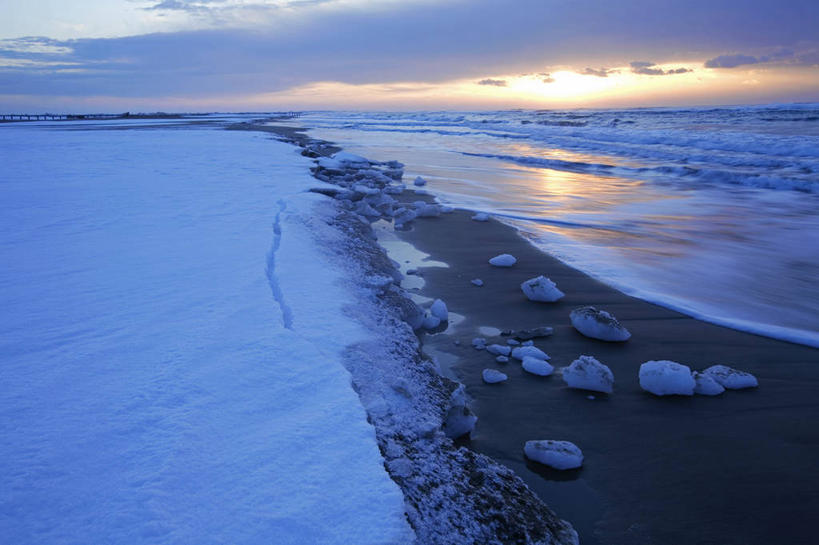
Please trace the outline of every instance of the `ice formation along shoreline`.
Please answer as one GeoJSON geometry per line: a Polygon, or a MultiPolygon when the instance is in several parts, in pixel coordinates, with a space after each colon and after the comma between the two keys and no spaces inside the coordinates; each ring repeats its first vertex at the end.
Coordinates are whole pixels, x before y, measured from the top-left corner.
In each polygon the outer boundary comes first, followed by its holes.
{"type": "MultiPolygon", "coordinates": [[[[439,205],[401,202],[405,186],[401,184],[402,166],[398,163],[338,161],[338,154],[329,161],[323,158],[335,149],[329,143],[313,140],[296,131],[279,137],[302,148],[302,155],[318,159],[313,175],[320,181],[312,191],[332,197],[335,214],[318,233],[322,246],[335,248],[338,267],[359,269],[355,288],[365,303],[349,310],[349,316],[375,334],[374,338],[349,346],[344,360],[376,435],[389,474],[404,493],[407,516],[420,544],[487,543],[576,544],[579,538],[570,524],[557,517],[512,471],[485,456],[455,445],[450,437],[470,431],[475,418],[468,409],[463,386],[440,375],[435,365],[423,356],[414,330],[425,326],[425,319],[446,317],[446,304],[436,302],[428,313],[417,306],[399,285],[400,272],[375,239],[370,223],[383,218],[392,219],[397,229],[416,218],[433,216],[439,205]],[[373,284],[369,278],[385,279],[373,284]]],[[[252,124],[241,129],[277,132],[267,127],[252,124]]],[[[489,380],[502,379],[501,374],[487,373],[489,380]]]]}

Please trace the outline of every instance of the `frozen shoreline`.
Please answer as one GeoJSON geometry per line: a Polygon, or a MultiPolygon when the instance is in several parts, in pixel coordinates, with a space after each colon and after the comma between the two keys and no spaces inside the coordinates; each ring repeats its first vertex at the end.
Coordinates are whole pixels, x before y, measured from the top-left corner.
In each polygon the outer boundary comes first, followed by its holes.
{"type": "MultiPolygon", "coordinates": [[[[529,239],[542,250],[625,292],[714,323],[809,346],[819,347],[819,294],[812,279],[819,265],[813,247],[819,245],[819,217],[816,212],[819,183],[815,150],[819,140],[814,124],[799,123],[789,112],[776,109],[695,109],[675,111],[620,110],[379,113],[375,112],[309,112],[299,121],[310,128],[309,134],[337,142],[348,150],[377,159],[396,159],[406,164],[409,176],[423,175],[441,200],[449,205],[488,212],[527,233],[529,239]],[[813,190],[795,191],[790,184],[768,184],[761,181],[792,174],[813,190]]],[[[811,115],[817,105],[807,105],[805,112],[811,115]]]]}
{"type": "MultiPolygon", "coordinates": [[[[470,220],[471,212],[459,211],[438,217],[417,219],[409,230],[394,233],[430,258],[406,266],[418,269],[407,285],[420,286],[417,296],[444,299],[457,316],[448,329],[421,335],[424,350],[452,369],[474,399],[479,421],[469,445],[513,469],[532,489],[574,524],[584,543],[650,543],[681,539],[717,539],[725,543],[766,543],[782,537],[792,543],[807,543],[813,532],[802,523],[815,506],[798,500],[783,501],[773,509],[732,510],[724,506],[746,503],[763,505],[770,494],[779,494],[784,482],[791,497],[803,497],[813,480],[801,477],[815,472],[808,460],[819,454],[811,445],[819,438],[809,422],[818,416],[812,385],[819,379],[816,350],[711,325],[623,294],[554,259],[527,242],[515,228],[493,221],[482,223],[470,220]],[[567,390],[559,379],[534,377],[500,364],[469,346],[472,337],[490,335],[489,342],[505,342],[500,330],[554,325],[555,335],[537,345],[548,351],[555,366],[565,366],[581,354],[593,354],[616,371],[615,393],[590,401],[584,392],[567,390]],[[637,384],[637,368],[643,360],[673,358],[699,369],[720,361],[752,371],[761,381],[760,391],[732,393],[717,399],[658,400],[646,395],[637,384]],[[586,467],[564,476],[547,471],[523,459],[522,442],[544,435],[575,441],[587,454],[586,467]],[[628,343],[618,347],[579,336],[568,321],[569,309],[582,304],[600,305],[614,312],[635,335],[628,343]],[[545,305],[528,302],[520,293],[519,282],[546,272],[568,295],[558,303],[545,305]],[[511,270],[492,268],[486,258],[508,251],[520,259],[511,270]],[[510,376],[502,385],[485,385],[480,370],[494,366],[510,376]],[[751,490],[740,475],[757,475],[751,490]],[[484,285],[478,288],[468,281],[478,276],[484,285]],[[782,455],[792,460],[791,465],[780,465],[782,455]],[[744,456],[752,444],[757,456],[744,456]],[[448,267],[433,266],[444,261],[448,267]]],[[[432,201],[430,195],[413,195],[406,199],[432,201]]]]}
{"type": "MultiPolygon", "coordinates": [[[[357,391],[375,429],[390,474],[404,491],[409,519],[421,543],[503,543],[507,542],[568,544],[576,542],[577,535],[569,524],[561,520],[510,470],[487,457],[465,448],[456,446],[445,433],[453,409],[458,409],[463,397],[458,384],[444,377],[439,367],[421,354],[418,337],[408,323],[420,310],[391,279],[402,276],[377,242],[368,220],[339,206],[338,224],[345,234],[332,245],[337,248],[341,266],[348,266],[352,258],[365,281],[358,290],[378,312],[371,314],[351,313],[352,317],[383,335],[380,341],[350,346],[347,361],[357,391]]],[[[303,154],[317,156],[338,149],[305,137],[298,131],[253,125],[233,129],[258,130],[276,133],[283,139],[303,148],[303,154]]],[[[371,170],[395,167],[369,164],[362,167],[359,185],[384,188],[385,180],[371,170]]],[[[335,196],[346,188],[318,183],[317,192],[335,196]]],[[[342,168],[338,173],[355,176],[357,168],[342,168]]],[[[412,198],[406,192],[400,199],[412,198]]]]}

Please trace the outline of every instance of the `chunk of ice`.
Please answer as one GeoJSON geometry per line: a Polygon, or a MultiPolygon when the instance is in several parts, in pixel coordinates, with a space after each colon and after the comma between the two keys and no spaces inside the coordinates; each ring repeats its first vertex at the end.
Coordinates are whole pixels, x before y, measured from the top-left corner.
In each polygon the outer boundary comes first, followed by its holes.
{"type": "Polygon", "coordinates": [[[436,299],[430,307],[430,311],[432,315],[440,319],[440,321],[446,321],[448,318],[448,310],[446,304],[440,299],[436,299]]]}
{"type": "Polygon", "coordinates": [[[526,357],[534,357],[539,359],[546,360],[551,358],[544,352],[536,347],[529,345],[512,348],[511,355],[514,359],[522,360],[526,357]]]}
{"type": "Polygon", "coordinates": [[[672,361],[664,360],[652,361],[642,363],[639,372],[639,381],[641,388],[658,396],[671,395],[694,395],[695,381],[689,367],[672,361]]]}
{"type": "Polygon", "coordinates": [[[548,376],[552,374],[555,368],[545,360],[528,356],[523,358],[522,363],[523,369],[530,373],[542,376],[548,376]]]}
{"type": "Polygon", "coordinates": [[[364,165],[369,164],[369,161],[365,158],[359,155],[344,151],[339,151],[331,157],[336,161],[340,163],[349,164],[364,165]]]}
{"type": "Polygon", "coordinates": [[[495,359],[496,362],[501,363],[508,363],[509,359],[509,357],[501,355],[498,355],[495,359]]]}
{"type": "Polygon", "coordinates": [[[494,355],[498,355],[509,356],[511,352],[512,348],[510,346],[495,344],[491,344],[486,347],[486,350],[490,353],[494,355]]]}
{"type": "Polygon", "coordinates": [[[489,215],[485,213],[477,213],[470,218],[474,221],[483,222],[487,222],[489,219],[489,215]]]}
{"type": "Polygon", "coordinates": [[[529,300],[540,302],[554,302],[562,298],[565,294],[557,288],[556,284],[548,278],[541,275],[535,278],[529,279],[521,284],[521,289],[529,300]]]}
{"type": "Polygon", "coordinates": [[[702,374],[710,377],[715,381],[726,389],[741,389],[754,387],[758,387],[758,381],[752,374],[723,365],[714,365],[702,371],[702,374]]]}
{"type": "Polygon", "coordinates": [[[588,337],[606,341],[618,342],[627,340],[632,336],[626,328],[622,326],[614,316],[605,311],[599,310],[591,306],[585,306],[573,310],[570,314],[570,318],[573,326],[582,334],[588,337]]]}
{"type": "Polygon", "coordinates": [[[531,460],[551,467],[560,470],[572,469],[581,467],[583,462],[583,455],[581,450],[574,444],[567,441],[545,440],[535,440],[525,442],[524,450],[526,457],[531,460]]]}
{"type": "Polygon", "coordinates": [[[454,405],[448,412],[445,418],[443,429],[447,436],[454,439],[470,433],[474,430],[475,425],[478,419],[470,409],[463,405],[454,405]]]}
{"type": "Polygon", "coordinates": [[[485,382],[489,384],[493,384],[505,381],[508,379],[507,375],[497,370],[487,368],[482,371],[482,377],[485,382]]]}
{"type": "Polygon", "coordinates": [[[497,267],[510,267],[516,264],[517,260],[515,257],[509,254],[501,254],[494,257],[489,260],[490,264],[497,267]]]}
{"type": "Polygon", "coordinates": [[[425,329],[434,329],[438,327],[441,323],[441,319],[436,316],[432,315],[426,315],[421,326],[425,329]]]}
{"type": "Polygon", "coordinates": [[[481,287],[485,284],[484,283],[481,279],[477,278],[472,280],[471,279],[471,283],[476,286],[481,287]]]}
{"type": "Polygon", "coordinates": [[[471,343],[474,348],[478,350],[482,350],[486,348],[486,339],[481,337],[475,337],[477,338],[473,338],[472,343],[471,343]]]}
{"type": "Polygon", "coordinates": [[[425,186],[428,182],[420,176],[417,176],[413,182],[414,186],[425,186]]]}
{"type": "Polygon", "coordinates": [[[415,211],[418,217],[436,217],[440,216],[441,212],[439,206],[434,204],[429,204],[422,201],[418,201],[414,203],[415,211]]]}
{"type": "Polygon", "coordinates": [[[570,388],[580,389],[608,393],[612,393],[613,390],[614,378],[613,374],[609,367],[601,363],[592,356],[581,355],[578,359],[574,360],[569,366],[563,369],[563,379],[570,388]]]}

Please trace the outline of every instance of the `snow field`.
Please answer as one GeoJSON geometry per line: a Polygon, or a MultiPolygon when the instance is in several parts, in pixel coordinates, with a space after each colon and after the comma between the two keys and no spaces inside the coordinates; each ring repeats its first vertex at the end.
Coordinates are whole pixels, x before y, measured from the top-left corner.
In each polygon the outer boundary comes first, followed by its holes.
{"type": "Polygon", "coordinates": [[[369,332],[348,318],[343,310],[358,303],[355,294],[341,286],[345,272],[328,266],[327,251],[315,245],[314,236],[333,212],[326,197],[303,192],[319,184],[308,175],[309,163],[290,146],[252,132],[185,129],[140,131],[65,131],[0,128],[0,147],[11,174],[0,187],[1,246],[5,265],[0,272],[0,356],[3,360],[0,397],[0,488],[4,505],[0,533],[9,543],[409,543],[414,536],[405,519],[403,494],[386,473],[376,439],[341,359],[348,344],[369,339],[369,332]]]}

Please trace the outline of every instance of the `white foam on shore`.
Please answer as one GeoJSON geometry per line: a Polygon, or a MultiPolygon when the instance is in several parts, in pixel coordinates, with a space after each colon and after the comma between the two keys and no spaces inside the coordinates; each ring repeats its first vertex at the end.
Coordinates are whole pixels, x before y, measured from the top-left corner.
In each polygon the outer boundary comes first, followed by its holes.
{"type": "Polygon", "coordinates": [[[694,301],[682,298],[669,293],[660,293],[643,285],[640,278],[608,264],[608,250],[596,248],[592,251],[586,248],[571,244],[561,245],[536,239],[528,222],[515,217],[505,217],[500,214],[495,214],[498,220],[516,229],[523,239],[539,250],[579,270],[597,280],[627,295],[673,310],[702,321],[744,332],[808,346],[819,348],[819,331],[779,326],[774,324],[758,322],[733,316],[726,313],[728,309],[714,307],[703,301],[694,301]],[[591,254],[597,255],[598,259],[594,261],[588,260],[591,254]]]}

